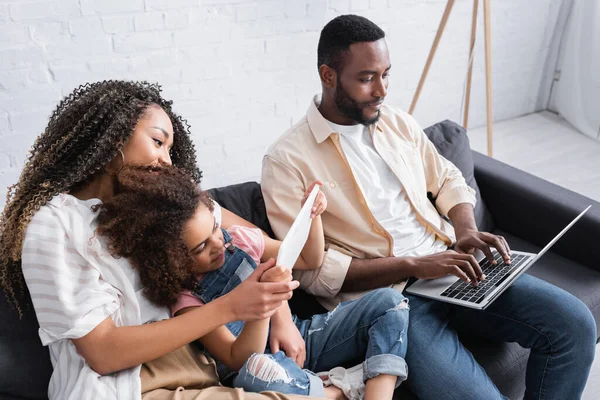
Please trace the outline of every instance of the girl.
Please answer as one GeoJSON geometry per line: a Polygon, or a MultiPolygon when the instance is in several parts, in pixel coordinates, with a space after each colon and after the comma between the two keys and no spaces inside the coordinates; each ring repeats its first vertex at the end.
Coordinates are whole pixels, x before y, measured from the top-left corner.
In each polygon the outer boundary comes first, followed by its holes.
{"type": "MultiPolygon", "coordinates": [[[[273,265],[263,264],[233,291],[203,307],[169,320],[168,308],[153,305],[143,295],[139,274],[126,259],[113,258],[94,234],[96,214],[90,206],[112,199],[119,173],[128,165],[174,165],[186,171],[196,186],[201,178],[187,124],[172,111],[170,102],[161,97],[159,86],[141,82],[106,81],[80,86],[62,101],[51,116],[47,127],[35,142],[19,180],[9,191],[7,203],[0,219],[0,283],[7,298],[21,314],[27,285],[40,327],[39,334],[43,344],[48,346],[54,369],[48,391],[49,400],[60,399],[152,399],[290,399],[294,396],[248,393],[220,386],[212,360],[187,345],[226,323],[239,320],[262,320],[270,316],[297,286],[297,282],[261,283],[258,278],[273,265]]],[[[244,224],[242,220],[223,210],[223,225],[244,224]]]]}
{"type": "MultiPolygon", "coordinates": [[[[99,207],[98,233],[107,238],[109,248],[114,255],[129,258],[140,274],[148,298],[157,305],[171,306],[174,315],[184,315],[210,304],[239,285],[253,272],[257,263],[276,257],[281,242],[265,237],[260,230],[234,226],[227,230],[221,229],[218,220],[214,215],[212,203],[185,172],[174,168],[135,168],[125,170],[120,174],[117,194],[99,207]]],[[[404,361],[408,312],[406,301],[400,293],[391,289],[379,289],[357,300],[342,304],[332,312],[303,320],[291,316],[288,305],[282,305],[272,317],[292,320],[306,344],[306,355],[291,361],[282,351],[266,356],[269,324],[269,318],[246,323],[238,322],[217,328],[198,340],[221,364],[219,370],[221,377],[227,379],[231,371],[239,372],[232,384],[250,391],[277,390],[285,393],[321,396],[325,394],[321,380],[301,367],[319,372],[366,357],[363,367],[366,399],[391,399],[395,387],[406,378],[406,365],[404,361]]],[[[313,222],[308,240],[294,268],[315,269],[322,263],[324,243],[320,214],[326,207],[324,195],[320,193],[313,208],[313,222]]],[[[288,279],[283,268],[274,268],[260,276],[262,282],[275,282],[288,279]]]]}

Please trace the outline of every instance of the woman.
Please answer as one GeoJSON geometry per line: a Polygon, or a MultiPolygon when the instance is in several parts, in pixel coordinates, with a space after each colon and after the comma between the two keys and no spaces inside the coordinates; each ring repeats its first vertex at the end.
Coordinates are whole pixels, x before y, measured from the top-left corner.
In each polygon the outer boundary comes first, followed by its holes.
{"type": "MultiPolygon", "coordinates": [[[[186,171],[199,183],[201,174],[196,165],[194,149],[186,122],[172,112],[170,102],[162,99],[159,86],[142,82],[105,81],[80,86],[62,101],[51,116],[47,127],[34,144],[19,181],[9,189],[8,200],[0,221],[0,281],[7,298],[20,311],[26,284],[31,296],[40,328],[39,333],[43,344],[48,346],[54,369],[48,392],[50,399],[136,399],[178,399],[289,398],[275,394],[248,394],[228,388],[219,387],[213,361],[191,349],[187,344],[230,321],[263,319],[271,315],[281,303],[289,298],[298,282],[260,283],[259,278],[272,264],[262,264],[239,288],[218,300],[219,305],[203,308],[168,320],[168,310],[151,305],[143,296],[139,277],[127,260],[112,258],[94,234],[95,215],[90,206],[111,198],[115,188],[115,177],[125,165],[174,165],[186,171]]],[[[223,225],[244,222],[224,211],[223,225]]]]}

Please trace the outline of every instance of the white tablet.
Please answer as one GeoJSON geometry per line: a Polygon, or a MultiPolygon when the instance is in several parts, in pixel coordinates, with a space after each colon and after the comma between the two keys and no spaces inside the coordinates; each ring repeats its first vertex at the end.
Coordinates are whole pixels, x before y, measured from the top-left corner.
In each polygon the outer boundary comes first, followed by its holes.
{"type": "Polygon", "coordinates": [[[277,261],[277,265],[292,269],[296,262],[307,240],[312,220],[310,217],[312,208],[320,187],[319,185],[315,185],[288,232],[283,241],[278,252],[277,261]]]}

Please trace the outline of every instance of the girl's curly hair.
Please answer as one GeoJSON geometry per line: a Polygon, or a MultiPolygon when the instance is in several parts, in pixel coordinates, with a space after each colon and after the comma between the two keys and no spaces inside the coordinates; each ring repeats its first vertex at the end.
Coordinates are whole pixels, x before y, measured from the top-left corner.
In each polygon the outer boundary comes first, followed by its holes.
{"type": "Polygon", "coordinates": [[[60,102],[50,117],[47,127],[34,143],[18,182],[9,188],[5,207],[0,217],[0,284],[8,301],[22,314],[20,303],[26,299],[24,280],[20,265],[23,239],[26,228],[33,215],[54,196],[62,192],[72,191],[90,182],[98,173],[102,173],[107,165],[129,139],[137,123],[149,106],[159,106],[166,112],[172,123],[174,131],[174,141],[171,154],[173,164],[187,171],[195,181],[200,181],[201,173],[197,168],[194,147],[190,137],[189,124],[171,110],[171,102],[162,98],[160,85],[145,82],[103,81],[80,86],[60,102]]]}
{"type": "Polygon", "coordinates": [[[212,213],[213,205],[208,194],[200,189],[192,176],[180,169],[173,167],[162,168],[152,167],[126,167],[118,176],[118,183],[116,193],[111,199],[94,207],[99,211],[97,233],[107,238],[109,251],[115,256],[126,257],[138,271],[145,295],[150,301],[159,306],[171,306],[176,302],[177,296],[184,289],[189,289],[193,275],[192,270],[194,262],[183,239],[183,231],[185,223],[192,218],[200,205],[205,205],[212,213]]]}

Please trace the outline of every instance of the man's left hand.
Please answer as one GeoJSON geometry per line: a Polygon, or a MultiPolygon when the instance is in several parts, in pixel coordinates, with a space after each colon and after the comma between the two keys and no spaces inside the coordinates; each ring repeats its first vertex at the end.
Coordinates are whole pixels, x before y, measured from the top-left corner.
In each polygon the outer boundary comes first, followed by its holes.
{"type": "Polygon", "coordinates": [[[497,249],[497,250],[503,258],[506,264],[510,264],[510,248],[505,238],[501,236],[485,232],[481,232],[477,230],[468,230],[459,237],[458,237],[454,247],[456,252],[472,254],[477,249],[481,250],[492,264],[496,264],[489,246],[491,246],[497,249]]]}

